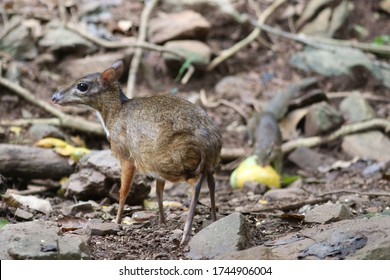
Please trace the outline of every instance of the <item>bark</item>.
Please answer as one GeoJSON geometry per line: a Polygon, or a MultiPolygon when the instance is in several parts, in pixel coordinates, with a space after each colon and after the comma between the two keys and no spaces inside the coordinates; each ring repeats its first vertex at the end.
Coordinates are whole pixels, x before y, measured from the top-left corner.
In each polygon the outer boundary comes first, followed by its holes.
{"type": "Polygon", "coordinates": [[[19,177],[29,179],[59,179],[69,175],[74,172],[74,166],[71,166],[68,162],[68,158],[60,156],[50,149],[20,145],[0,144],[0,174],[1,174],[7,177],[19,177]]]}

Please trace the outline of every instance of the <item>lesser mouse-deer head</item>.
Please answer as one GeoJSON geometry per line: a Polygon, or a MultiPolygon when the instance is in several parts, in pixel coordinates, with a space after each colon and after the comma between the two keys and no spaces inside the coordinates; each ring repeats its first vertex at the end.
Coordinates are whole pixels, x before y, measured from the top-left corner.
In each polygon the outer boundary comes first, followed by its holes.
{"type": "Polygon", "coordinates": [[[100,96],[106,93],[119,92],[120,88],[118,81],[122,74],[124,69],[123,61],[118,59],[112,66],[101,73],[97,73],[89,74],[77,80],[72,84],[61,90],[58,90],[52,97],[52,101],[57,104],[61,105],[84,104],[96,108],[97,99],[103,99],[106,97],[100,96]]]}

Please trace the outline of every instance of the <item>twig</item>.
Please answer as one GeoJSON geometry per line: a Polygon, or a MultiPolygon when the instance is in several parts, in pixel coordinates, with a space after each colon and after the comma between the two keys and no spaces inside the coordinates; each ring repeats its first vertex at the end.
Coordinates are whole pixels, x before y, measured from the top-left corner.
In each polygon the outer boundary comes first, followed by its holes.
{"type": "Polygon", "coordinates": [[[225,99],[219,99],[218,101],[214,102],[209,101],[204,90],[201,90],[200,93],[200,98],[201,102],[205,107],[210,108],[214,108],[219,106],[222,104],[226,106],[231,108],[241,115],[241,116],[244,120],[246,124],[247,123],[248,117],[244,111],[237,105],[236,104],[225,99]]]}
{"type": "Polygon", "coordinates": [[[278,29],[261,22],[257,22],[253,20],[249,20],[251,24],[269,33],[302,43],[308,45],[312,46],[317,48],[328,49],[333,46],[338,47],[347,47],[360,49],[364,51],[381,54],[390,55],[390,46],[371,44],[373,43],[364,43],[360,42],[343,40],[310,36],[306,35],[302,33],[298,34],[295,34],[278,29]]]}
{"type": "MultiPolygon", "coordinates": [[[[389,102],[390,104],[390,98],[385,96],[378,96],[367,92],[365,93],[360,93],[360,94],[363,98],[368,99],[373,101],[384,102],[389,102]]],[[[354,93],[352,92],[330,92],[326,93],[326,96],[331,99],[344,98],[350,96],[354,93]]]]}
{"type": "Polygon", "coordinates": [[[88,121],[81,118],[68,115],[57,109],[55,107],[44,101],[36,98],[31,92],[24,88],[19,85],[12,82],[7,79],[0,77],[0,84],[12,91],[29,102],[37,106],[58,118],[60,122],[61,126],[68,128],[75,129],[81,131],[98,135],[104,135],[102,127],[97,123],[88,121]]]}
{"type": "MultiPolygon", "coordinates": [[[[133,97],[133,92],[135,87],[136,77],[141,59],[142,53],[143,52],[142,48],[137,48],[132,59],[128,78],[127,85],[127,90],[126,95],[129,99],[133,97]]],[[[137,40],[138,43],[142,43],[146,40],[148,24],[150,15],[152,11],[157,4],[159,0],[150,0],[152,1],[146,2],[144,10],[142,12],[138,39],[137,40]]]]}
{"type": "MultiPolygon", "coordinates": [[[[207,68],[208,72],[212,70],[221,63],[233,55],[256,39],[260,35],[261,31],[261,26],[256,26],[256,28],[245,38],[234,45],[230,48],[224,51],[218,56],[211,61],[207,68]]],[[[259,17],[257,23],[261,24],[265,22],[270,15],[279,7],[287,1],[285,0],[277,0],[272,3],[259,17]]]]}
{"type": "Polygon", "coordinates": [[[26,17],[22,16],[18,18],[17,19],[10,22],[8,23],[10,24],[6,24],[0,33],[0,42],[5,36],[6,38],[7,34],[17,27],[22,23],[25,18],[26,17]]]}
{"type": "Polygon", "coordinates": [[[243,148],[222,148],[221,153],[221,157],[220,155],[221,160],[225,160],[227,161],[234,160],[238,158],[243,157],[249,154],[249,152],[243,148]]]}
{"type": "Polygon", "coordinates": [[[348,190],[339,190],[335,191],[328,192],[321,194],[317,195],[318,197],[329,196],[329,195],[345,193],[350,194],[354,194],[364,196],[390,196],[390,193],[384,192],[363,192],[348,190]]]}
{"type": "Polygon", "coordinates": [[[134,38],[126,38],[120,41],[109,41],[96,36],[90,33],[84,29],[69,22],[64,26],[69,30],[78,34],[79,35],[95,44],[107,49],[112,49],[135,48],[140,48],[152,51],[162,52],[169,53],[180,58],[185,59],[186,57],[180,53],[176,51],[168,49],[162,46],[157,45],[147,42],[136,42],[134,38]]]}
{"type": "Polygon", "coordinates": [[[328,143],[346,135],[362,131],[377,128],[383,128],[387,131],[390,131],[390,121],[385,119],[377,118],[357,123],[349,124],[343,126],[337,130],[330,134],[326,136],[318,136],[298,139],[292,140],[283,144],[282,149],[283,153],[287,153],[293,150],[298,147],[311,147],[326,143],[328,143]]]}
{"type": "Polygon", "coordinates": [[[56,118],[40,118],[36,119],[26,119],[6,120],[2,120],[0,121],[0,125],[5,126],[28,126],[36,124],[46,124],[55,126],[59,126],[62,124],[61,123],[60,119],[56,118]]]}

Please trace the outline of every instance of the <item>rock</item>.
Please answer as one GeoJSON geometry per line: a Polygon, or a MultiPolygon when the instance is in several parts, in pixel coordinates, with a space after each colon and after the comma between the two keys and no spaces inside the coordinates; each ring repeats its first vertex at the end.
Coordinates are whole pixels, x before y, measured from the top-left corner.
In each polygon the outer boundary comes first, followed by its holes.
{"type": "MultiPolygon", "coordinates": [[[[102,151],[94,151],[82,157],[78,165],[79,172],[71,174],[68,181],[62,187],[66,197],[75,197],[80,200],[95,199],[103,198],[108,196],[118,201],[119,199],[119,193],[121,170],[119,161],[113,156],[110,150],[104,150],[102,151]]],[[[149,184],[145,184],[153,180],[138,174],[137,174],[134,179],[132,187],[127,198],[126,203],[130,205],[135,205],[142,204],[142,201],[147,198],[151,188],[149,184]]]]}
{"type": "MultiPolygon", "coordinates": [[[[35,45],[35,40],[32,36],[28,28],[23,24],[19,24],[9,32],[1,39],[0,44],[0,50],[4,51],[10,55],[15,59],[20,60],[29,60],[33,59],[38,55],[38,51],[35,45]]],[[[11,20],[9,24],[11,24],[15,21],[19,20],[15,15],[11,20]]]]}
{"type": "Polygon", "coordinates": [[[91,167],[97,170],[106,176],[113,179],[120,179],[121,175],[121,169],[119,160],[115,158],[112,154],[111,150],[105,150],[101,151],[94,151],[82,158],[80,165],[83,167],[91,167]]]}
{"type": "Polygon", "coordinates": [[[96,51],[97,47],[92,43],[81,36],[65,28],[61,23],[56,20],[54,20],[47,25],[48,29],[44,34],[43,38],[38,42],[39,47],[49,48],[53,51],[68,50],[66,51],[72,50],[79,55],[84,55],[92,53],[96,51]]]}
{"type": "Polygon", "coordinates": [[[327,155],[321,154],[311,149],[304,147],[299,147],[289,154],[288,158],[290,161],[294,163],[301,168],[305,170],[317,172],[318,170],[321,166],[325,166],[332,163],[336,161],[335,159],[327,155]]]}
{"type": "Polygon", "coordinates": [[[107,223],[93,222],[89,222],[86,228],[87,233],[90,235],[95,235],[102,236],[112,234],[116,234],[119,230],[119,225],[115,223],[107,223]]]}
{"type": "Polygon", "coordinates": [[[164,17],[152,18],[149,23],[148,36],[149,40],[153,43],[164,43],[171,40],[182,39],[195,39],[204,40],[210,28],[210,23],[200,14],[190,10],[185,10],[180,12],[168,14],[167,13],[164,17]]]}
{"type": "Polygon", "coordinates": [[[52,207],[49,201],[44,199],[39,198],[31,195],[32,196],[27,196],[19,195],[14,193],[10,193],[8,189],[7,192],[3,195],[3,199],[7,204],[8,205],[12,207],[18,207],[22,205],[31,209],[41,212],[45,214],[49,214],[52,210],[52,207]]]}
{"type": "Polygon", "coordinates": [[[92,204],[89,202],[80,202],[78,203],[73,205],[67,206],[62,210],[62,213],[65,215],[75,215],[80,212],[89,212],[93,210],[92,204]]]}
{"type": "Polygon", "coordinates": [[[87,73],[92,73],[96,72],[96,69],[105,69],[106,67],[111,65],[114,61],[125,58],[127,53],[119,50],[114,51],[116,52],[112,52],[101,54],[92,55],[80,58],[73,58],[67,59],[60,63],[58,67],[71,78],[68,79],[77,79],[83,76],[87,73]]]}
{"type": "Polygon", "coordinates": [[[370,57],[360,50],[356,49],[342,47],[338,48],[332,48],[332,50],[318,49],[307,47],[301,52],[293,54],[290,60],[291,65],[301,70],[308,72],[315,72],[325,76],[336,76],[345,75],[348,77],[352,78],[351,83],[358,85],[363,85],[371,73],[374,77],[382,82],[385,87],[390,87],[390,70],[383,66],[376,64],[370,57]]]}
{"type": "Polygon", "coordinates": [[[271,189],[264,194],[264,199],[268,201],[269,202],[285,203],[289,203],[295,201],[299,201],[304,199],[307,198],[307,193],[303,190],[297,187],[291,187],[287,188],[283,188],[277,189],[275,188],[271,189]]]}
{"type": "Polygon", "coordinates": [[[6,224],[0,231],[0,259],[4,260],[7,259],[90,259],[90,251],[87,244],[88,240],[80,236],[69,234],[61,235],[57,233],[58,229],[56,223],[39,221],[32,221],[34,222],[29,222],[14,224],[6,224]]]}
{"type": "Polygon", "coordinates": [[[370,132],[358,133],[351,135],[345,136],[342,141],[342,150],[347,154],[352,157],[357,157],[365,159],[376,160],[380,162],[390,161],[390,141],[388,137],[379,131],[368,131],[370,132]]]}
{"type": "Polygon", "coordinates": [[[306,136],[313,136],[326,133],[331,131],[341,126],[343,119],[342,115],[332,106],[325,102],[321,102],[310,107],[309,111],[305,118],[305,123],[304,127],[306,136]]]}
{"type": "Polygon", "coordinates": [[[154,217],[156,216],[156,211],[137,211],[132,214],[132,219],[136,222],[144,222],[149,221],[154,217]]]}
{"type": "Polygon", "coordinates": [[[248,16],[241,13],[236,9],[244,9],[244,3],[231,0],[220,0],[216,1],[204,0],[164,0],[161,4],[162,10],[168,11],[177,10],[189,9],[190,10],[196,11],[202,14],[208,14],[214,16],[218,16],[218,23],[222,26],[228,23],[237,22],[243,23],[248,20],[248,16]]]}
{"type": "MultiPolygon", "coordinates": [[[[204,70],[210,62],[211,53],[211,49],[204,43],[200,41],[192,40],[178,40],[167,42],[164,46],[168,49],[179,53],[191,60],[191,62],[196,68],[204,70]]],[[[178,57],[167,52],[164,52],[163,56],[166,63],[171,70],[175,71],[179,70],[184,61],[184,60],[178,57]]]]}
{"type": "Polygon", "coordinates": [[[342,100],[339,106],[341,112],[344,118],[347,122],[352,123],[359,122],[371,119],[376,117],[375,111],[368,102],[364,99],[360,93],[355,92],[342,100]]]}
{"type": "Polygon", "coordinates": [[[102,198],[108,195],[110,187],[109,180],[100,172],[90,168],[83,168],[77,173],[73,173],[69,178],[69,179],[62,187],[65,191],[65,197],[75,197],[81,200],[86,200],[92,198],[102,198]]]}
{"type": "Polygon", "coordinates": [[[345,205],[341,204],[325,204],[318,206],[310,210],[305,214],[305,218],[304,221],[308,223],[319,223],[323,224],[352,218],[352,214],[351,213],[345,205]]]}
{"type": "Polygon", "coordinates": [[[61,130],[54,126],[46,124],[34,124],[28,129],[28,133],[31,140],[34,142],[46,137],[52,137],[61,139],[65,139],[65,135],[61,130]]]}
{"type": "Polygon", "coordinates": [[[15,217],[20,218],[18,219],[29,221],[27,220],[32,220],[33,216],[33,214],[20,208],[17,208],[15,213],[15,217]]]}
{"type": "Polygon", "coordinates": [[[379,4],[379,8],[383,11],[389,14],[390,14],[390,0],[381,0],[379,4]]]}
{"type": "Polygon", "coordinates": [[[247,103],[252,101],[260,94],[262,87],[261,79],[257,74],[251,73],[246,74],[242,74],[233,76],[226,76],[217,82],[214,89],[217,95],[230,100],[237,97],[241,97],[242,101],[247,103]]]}
{"type": "Polygon", "coordinates": [[[282,260],[298,259],[300,258],[319,259],[319,255],[303,256],[308,249],[315,244],[318,246],[326,244],[336,249],[328,255],[326,255],[326,259],[335,259],[339,258],[352,259],[365,259],[386,260],[390,259],[390,229],[390,216],[377,216],[369,219],[363,218],[341,221],[330,224],[302,230],[298,233],[292,233],[268,243],[267,246],[263,245],[237,252],[218,256],[216,259],[237,260],[249,259],[254,260],[258,259],[267,260],[273,259],[282,260]],[[336,240],[344,239],[344,243],[336,240]]]}
{"type": "Polygon", "coordinates": [[[192,259],[213,258],[219,255],[234,252],[241,250],[245,247],[247,239],[246,232],[246,221],[244,216],[239,213],[234,213],[213,223],[196,234],[189,242],[189,250],[188,254],[192,259]]]}

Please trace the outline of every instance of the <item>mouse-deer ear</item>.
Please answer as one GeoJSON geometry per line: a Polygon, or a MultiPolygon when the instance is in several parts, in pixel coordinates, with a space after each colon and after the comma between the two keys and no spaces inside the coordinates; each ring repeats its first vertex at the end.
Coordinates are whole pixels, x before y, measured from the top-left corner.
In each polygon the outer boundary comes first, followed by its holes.
{"type": "Polygon", "coordinates": [[[104,86],[108,86],[109,85],[115,81],[116,81],[116,76],[115,69],[111,67],[105,70],[105,71],[101,73],[101,76],[102,82],[104,86]]]}
{"type": "Polygon", "coordinates": [[[115,81],[119,80],[123,72],[124,68],[123,61],[121,60],[117,60],[112,66],[101,73],[101,76],[103,84],[106,86],[114,82],[115,81]]]}
{"type": "Polygon", "coordinates": [[[124,65],[123,60],[117,60],[117,61],[113,63],[111,67],[115,70],[115,76],[117,80],[119,80],[123,73],[124,69],[124,65]]]}

